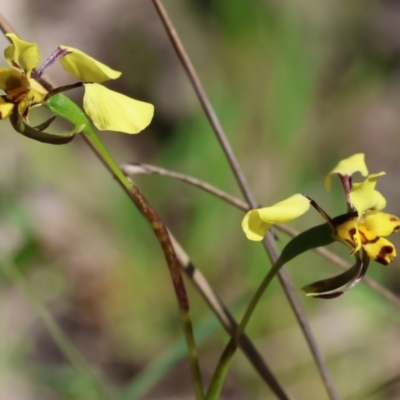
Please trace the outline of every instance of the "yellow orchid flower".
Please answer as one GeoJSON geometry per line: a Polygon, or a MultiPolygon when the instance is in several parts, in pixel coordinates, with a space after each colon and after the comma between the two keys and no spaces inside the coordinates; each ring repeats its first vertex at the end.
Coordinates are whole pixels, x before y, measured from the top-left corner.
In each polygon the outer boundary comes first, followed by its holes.
{"type": "Polygon", "coordinates": [[[361,172],[364,176],[368,174],[367,168],[365,164],[363,154],[359,154],[343,161],[342,164],[335,167],[328,175],[337,174],[342,181],[348,203],[348,209],[357,211],[358,216],[351,219],[342,224],[335,226],[335,235],[338,240],[343,242],[351,248],[353,255],[361,249],[363,249],[369,258],[385,265],[389,264],[396,255],[396,250],[393,244],[382,237],[398,231],[400,228],[400,219],[396,216],[381,212],[386,205],[386,199],[375,188],[378,177],[384,175],[384,172],[368,175],[364,182],[360,183],[352,183],[352,174],[355,172],[361,172]]]}
{"type": "MultiPolygon", "coordinates": [[[[383,176],[385,172],[369,175],[364,159],[364,154],[357,154],[339,162],[326,177],[325,186],[329,191],[331,175],[338,174],[344,186],[346,198],[348,202],[348,213],[357,211],[357,216],[349,218],[339,224],[332,223],[333,233],[336,239],[352,249],[352,256],[362,248],[369,257],[383,264],[388,264],[396,255],[396,251],[393,245],[381,236],[387,236],[400,229],[400,219],[396,216],[380,212],[386,205],[386,200],[375,188],[378,177],[383,176]],[[352,183],[352,176],[355,172],[359,172],[364,176],[368,175],[363,183],[352,183]]],[[[267,230],[274,224],[287,222],[302,215],[309,209],[310,202],[327,220],[331,220],[316,204],[305,196],[297,194],[270,207],[252,210],[247,213],[242,222],[242,227],[248,239],[258,241],[262,240],[267,230]]]]}
{"type": "Polygon", "coordinates": [[[43,102],[48,92],[40,83],[34,80],[31,76],[33,70],[38,64],[40,60],[39,50],[36,44],[25,42],[19,39],[14,34],[8,34],[13,43],[4,52],[5,58],[11,68],[0,68],[0,89],[4,91],[5,95],[1,97],[0,104],[0,119],[4,119],[10,116],[16,105],[18,109],[18,113],[24,118],[27,119],[30,108],[43,102]]]}
{"type": "Polygon", "coordinates": [[[118,131],[131,134],[139,132],[149,125],[153,116],[154,108],[151,104],[135,100],[106,88],[98,84],[107,80],[118,78],[121,74],[73,47],[61,46],[36,70],[40,61],[40,53],[37,44],[23,41],[14,34],[7,34],[12,43],[4,52],[5,58],[11,68],[0,68],[0,89],[6,93],[0,97],[0,119],[4,119],[10,116],[13,112],[17,112],[27,122],[29,110],[33,107],[45,104],[51,95],[63,91],[83,85],[85,89],[83,106],[85,111],[99,130],[107,130],[118,131]],[[42,78],[43,73],[58,59],[66,71],[81,82],[77,84],[54,89],[42,78]]]}
{"type": "MultiPolygon", "coordinates": [[[[336,277],[313,283],[304,288],[308,295],[324,298],[336,297],[355,285],[365,273],[368,267],[370,258],[383,265],[389,264],[396,256],[396,250],[393,244],[383,237],[400,230],[400,220],[397,216],[382,212],[386,204],[386,200],[375,188],[378,178],[386,173],[382,172],[368,175],[364,154],[356,154],[341,161],[330,171],[325,180],[325,189],[330,190],[332,175],[338,175],[343,185],[347,206],[347,213],[332,219],[321,209],[315,201],[301,194],[297,194],[272,206],[248,211],[242,222],[242,228],[248,240],[261,241],[269,228],[274,224],[287,222],[304,214],[311,205],[324,217],[330,227],[328,235],[334,240],[340,241],[351,249],[351,255],[356,256],[356,264],[348,271],[336,277]],[[362,183],[352,183],[352,175],[357,172],[366,177],[362,183]]],[[[321,243],[315,246],[307,244],[303,246],[306,249],[328,244],[330,240],[321,239],[321,243]]],[[[306,240],[315,239],[310,229],[306,240]]],[[[318,229],[313,232],[324,232],[318,229]]]]}

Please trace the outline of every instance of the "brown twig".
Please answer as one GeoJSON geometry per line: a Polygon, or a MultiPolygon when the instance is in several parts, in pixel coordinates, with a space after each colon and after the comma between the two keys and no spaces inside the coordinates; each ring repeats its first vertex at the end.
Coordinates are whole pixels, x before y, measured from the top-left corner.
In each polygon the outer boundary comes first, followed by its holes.
{"type": "Polygon", "coordinates": [[[249,210],[250,208],[247,203],[225,192],[206,182],[188,175],[169,170],[153,165],[141,163],[131,163],[127,164],[123,164],[120,166],[123,172],[129,175],[140,174],[153,174],[170,177],[192,185],[201,189],[225,201],[234,206],[245,211],[249,210]]]}
{"type": "MultiPolygon", "coordinates": [[[[231,167],[232,171],[245,198],[251,208],[257,208],[257,203],[252,193],[226,136],[192,64],[175,29],[164,8],[160,0],[152,0],[154,5],[175,50],[198,97],[200,103],[213,129],[231,167]]],[[[284,267],[283,267],[278,274],[279,279],[304,335],[316,364],[322,380],[328,394],[331,400],[340,400],[340,397],[321,352],[318,347],[312,332],[305,313],[301,304],[293,288],[288,273],[284,267]]],[[[267,234],[263,242],[265,248],[273,264],[278,257],[278,251],[274,243],[271,235],[267,234]]]]}

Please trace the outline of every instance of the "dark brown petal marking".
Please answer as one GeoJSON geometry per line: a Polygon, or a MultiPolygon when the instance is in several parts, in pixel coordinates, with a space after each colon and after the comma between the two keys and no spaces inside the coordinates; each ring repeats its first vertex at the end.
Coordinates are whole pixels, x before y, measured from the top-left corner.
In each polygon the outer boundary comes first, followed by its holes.
{"type": "Polygon", "coordinates": [[[29,100],[29,104],[30,103],[26,108],[22,115],[23,118],[26,119],[27,119],[27,117],[29,113],[29,111],[32,105],[32,100],[35,98],[31,97],[29,100]]]}
{"type": "Polygon", "coordinates": [[[22,69],[18,63],[13,60],[12,61],[12,65],[16,68],[22,70],[22,69]]]}
{"type": "Polygon", "coordinates": [[[399,220],[397,217],[393,216],[390,218],[390,221],[395,222],[399,220]]]}
{"type": "Polygon", "coordinates": [[[368,239],[362,231],[359,231],[361,238],[362,245],[363,244],[372,244],[377,242],[380,238],[381,237],[377,236],[373,239],[372,240],[368,239]]]}
{"type": "Polygon", "coordinates": [[[338,226],[345,222],[346,222],[354,218],[358,217],[358,212],[356,211],[352,211],[352,212],[344,214],[338,216],[333,218],[332,221],[334,225],[334,226],[338,226]]]}
{"type": "Polygon", "coordinates": [[[351,244],[353,247],[355,243],[356,247],[357,247],[358,244],[355,237],[356,237],[357,229],[355,228],[353,228],[349,230],[349,234],[352,240],[351,244]]]}
{"type": "Polygon", "coordinates": [[[388,265],[389,264],[391,260],[388,261],[386,258],[386,255],[393,253],[395,247],[387,245],[381,248],[378,255],[374,260],[384,265],[388,265]]]}

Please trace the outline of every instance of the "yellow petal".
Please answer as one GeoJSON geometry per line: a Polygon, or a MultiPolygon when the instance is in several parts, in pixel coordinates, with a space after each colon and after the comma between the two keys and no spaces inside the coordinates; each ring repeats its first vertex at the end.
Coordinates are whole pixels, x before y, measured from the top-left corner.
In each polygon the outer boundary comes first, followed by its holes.
{"type": "Polygon", "coordinates": [[[380,212],[376,213],[367,215],[361,225],[380,236],[387,236],[393,233],[398,231],[400,228],[400,220],[397,216],[385,213],[380,212]]]}
{"type": "Polygon", "coordinates": [[[253,240],[262,240],[266,232],[273,224],[284,223],[299,217],[305,213],[310,208],[310,200],[301,194],[296,194],[272,206],[249,211],[244,218],[242,222],[242,227],[248,239],[253,240]]]}
{"type": "Polygon", "coordinates": [[[350,176],[356,172],[360,172],[362,176],[368,176],[368,170],[365,163],[365,156],[363,153],[359,153],[340,161],[330,172],[325,179],[325,187],[327,191],[330,191],[331,185],[331,176],[335,174],[339,174],[345,176],[350,176]]]}
{"type": "Polygon", "coordinates": [[[353,183],[352,188],[350,194],[350,199],[352,203],[358,212],[360,217],[367,212],[377,212],[383,209],[386,205],[386,201],[384,197],[379,192],[375,190],[376,183],[378,178],[386,173],[382,172],[381,173],[369,175],[365,181],[361,183],[353,183]]]}
{"type": "Polygon", "coordinates": [[[14,107],[14,105],[15,104],[6,102],[1,96],[0,99],[0,118],[1,120],[5,119],[10,116],[14,107]]]}
{"type": "Polygon", "coordinates": [[[60,61],[65,70],[77,79],[86,82],[90,82],[101,83],[108,80],[118,78],[121,74],[121,72],[112,69],[81,51],[71,47],[65,46],[59,46],[61,49],[69,51],[67,55],[60,59],[60,61]]]}
{"type": "Polygon", "coordinates": [[[150,124],[154,113],[154,106],[151,104],[132,99],[126,96],[108,89],[98,84],[85,84],[85,93],[83,101],[83,105],[86,112],[93,122],[96,127],[100,130],[106,130],[117,131],[131,134],[140,132],[150,124]]]}
{"type": "Polygon", "coordinates": [[[39,64],[40,60],[40,55],[39,48],[36,43],[32,43],[26,42],[20,39],[14,34],[10,33],[5,35],[11,40],[13,44],[7,47],[4,52],[5,57],[10,66],[22,70],[25,74],[29,76],[31,71],[39,64]]]}
{"type": "Polygon", "coordinates": [[[45,96],[44,94],[40,94],[33,90],[31,90],[19,101],[18,106],[18,111],[21,116],[28,121],[28,114],[30,110],[32,107],[40,105],[43,101],[45,96]]]}
{"type": "Polygon", "coordinates": [[[376,233],[369,230],[359,225],[359,230],[363,248],[369,257],[374,260],[384,265],[389,264],[396,256],[396,250],[393,244],[386,239],[379,237],[376,233]]]}
{"type": "Polygon", "coordinates": [[[247,213],[242,221],[242,228],[246,236],[249,240],[256,241],[261,241],[265,235],[266,231],[273,225],[265,222],[260,219],[259,214],[256,210],[252,210],[247,213]]]}
{"type": "Polygon", "coordinates": [[[48,92],[48,90],[40,83],[34,79],[30,78],[29,80],[29,84],[30,88],[34,90],[38,93],[40,93],[46,95],[48,92]]]}
{"type": "Polygon", "coordinates": [[[352,250],[351,255],[353,255],[361,249],[361,241],[358,229],[358,221],[357,223],[358,218],[354,217],[340,224],[335,226],[335,236],[339,241],[343,243],[352,250]]]}

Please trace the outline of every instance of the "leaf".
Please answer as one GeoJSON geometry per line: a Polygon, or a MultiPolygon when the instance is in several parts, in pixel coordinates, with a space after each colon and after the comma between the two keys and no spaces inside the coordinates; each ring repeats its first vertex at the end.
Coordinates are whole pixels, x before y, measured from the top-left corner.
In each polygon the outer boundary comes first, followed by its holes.
{"type": "Polygon", "coordinates": [[[331,227],[328,223],[324,223],[324,224],[313,227],[306,231],[301,233],[295,237],[286,245],[282,251],[280,256],[276,263],[276,264],[281,266],[299,255],[311,249],[318,247],[329,245],[335,241],[331,227]]]}

